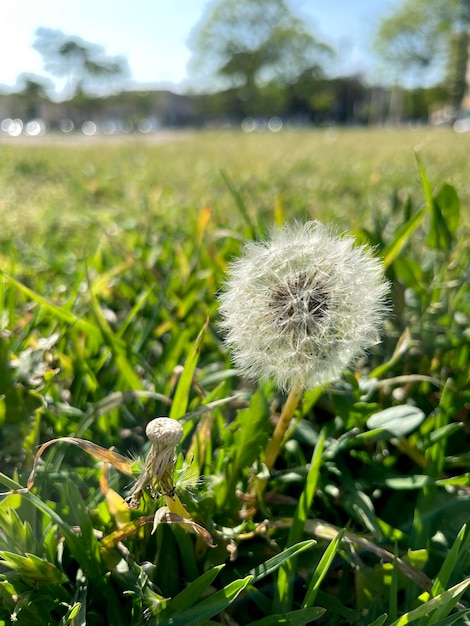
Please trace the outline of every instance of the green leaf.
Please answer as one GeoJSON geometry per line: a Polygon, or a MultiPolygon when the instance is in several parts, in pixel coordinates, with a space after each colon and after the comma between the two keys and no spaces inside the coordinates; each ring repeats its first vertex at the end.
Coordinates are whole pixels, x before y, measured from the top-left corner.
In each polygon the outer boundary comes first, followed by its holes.
{"type": "Polygon", "coordinates": [[[42,583],[61,584],[67,582],[67,576],[53,564],[33,554],[27,553],[23,556],[7,551],[2,550],[0,553],[0,564],[15,570],[24,580],[30,583],[42,583]]]}
{"type": "Polygon", "coordinates": [[[120,325],[119,329],[116,334],[117,338],[121,340],[127,329],[135,319],[140,311],[143,307],[147,300],[154,290],[153,286],[149,288],[137,298],[133,306],[130,310],[125,319],[120,325]]]}
{"type": "Polygon", "coordinates": [[[435,480],[435,484],[439,486],[466,486],[470,484],[470,473],[466,473],[459,476],[452,477],[444,479],[435,480]]]}
{"type": "Polygon", "coordinates": [[[421,450],[426,450],[429,446],[433,445],[439,441],[443,439],[448,439],[452,435],[460,430],[462,430],[464,426],[462,422],[453,422],[451,423],[436,429],[431,432],[424,438],[420,441],[417,447],[421,450]]]}
{"type": "Polygon", "coordinates": [[[204,599],[190,609],[188,609],[174,616],[170,622],[165,622],[174,626],[200,626],[207,620],[225,610],[252,581],[252,576],[248,576],[242,579],[236,580],[228,584],[227,586],[204,599]]]}
{"type": "Polygon", "coordinates": [[[17,511],[8,504],[8,500],[5,500],[0,503],[0,527],[3,531],[0,535],[0,547],[3,543],[5,549],[14,550],[19,554],[23,554],[29,552],[36,552],[35,548],[36,544],[30,523],[26,521],[22,521],[17,511]]]}
{"type": "Polygon", "coordinates": [[[366,422],[368,428],[372,430],[381,428],[388,432],[392,437],[402,437],[407,435],[419,427],[426,417],[422,410],[412,405],[400,405],[388,408],[373,415],[366,422]]]}
{"type": "Polygon", "coordinates": [[[304,626],[309,623],[321,618],[326,613],[326,609],[319,607],[309,607],[302,609],[293,611],[286,613],[281,613],[263,618],[254,622],[250,622],[250,626],[273,626],[277,625],[294,626],[304,626]]]}
{"type": "Polygon", "coordinates": [[[363,524],[376,536],[380,537],[381,532],[377,520],[377,516],[374,508],[374,504],[371,498],[351,476],[347,467],[344,467],[341,472],[341,481],[343,485],[343,491],[341,499],[341,506],[351,515],[353,519],[358,519],[363,524]]]}

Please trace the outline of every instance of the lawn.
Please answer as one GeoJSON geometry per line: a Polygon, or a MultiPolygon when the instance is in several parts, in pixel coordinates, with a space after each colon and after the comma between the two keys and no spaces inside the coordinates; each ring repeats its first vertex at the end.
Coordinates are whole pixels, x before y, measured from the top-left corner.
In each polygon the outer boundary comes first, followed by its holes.
{"type": "Polygon", "coordinates": [[[0,485],[0,624],[46,625],[229,624],[309,624],[378,626],[470,624],[470,541],[469,368],[470,346],[469,228],[470,184],[468,174],[469,135],[442,129],[329,129],[246,135],[232,130],[177,132],[157,138],[91,138],[0,140],[0,485]],[[330,383],[303,391],[276,459],[266,465],[265,454],[289,397],[271,382],[248,380],[234,367],[220,328],[219,298],[233,260],[242,254],[244,241],[267,238],[274,227],[297,220],[330,223],[372,250],[390,284],[381,341],[330,383]],[[146,424],[163,415],[176,421],[174,446],[157,451],[146,435],[146,424]]]}

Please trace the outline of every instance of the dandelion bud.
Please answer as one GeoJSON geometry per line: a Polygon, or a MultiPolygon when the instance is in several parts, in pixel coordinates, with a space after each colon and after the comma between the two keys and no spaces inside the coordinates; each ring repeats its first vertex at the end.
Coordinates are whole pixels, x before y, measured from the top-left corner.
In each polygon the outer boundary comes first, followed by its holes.
{"type": "Polygon", "coordinates": [[[183,436],[183,429],[180,423],[173,419],[165,417],[159,417],[149,422],[146,428],[146,434],[152,445],[158,449],[169,448],[175,448],[183,436]]]}
{"type": "Polygon", "coordinates": [[[305,224],[296,223],[274,230],[270,240],[259,243],[248,243],[241,258],[231,265],[229,278],[220,299],[221,327],[225,335],[225,342],[232,353],[235,364],[249,379],[273,379],[277,387],[286,392],[295,387],[313,387],[337,379],[345,368],[368,348],[379,342],[379,331],[387,308],[384,299],[389,284],[384,280],[382,266],[364,246],[355,246],[353,238],[337,235],[319,222],[309,222],[305,224]]]}
{"type": "Polygon", "coordinates": [[[146,434],[151,444],[145,463],[145,468],[135,485],[130,495],[126,500],[130,508],[138,508],[143,488],[149,486],[153,497],[157,499],[160,493],[173,498],[174,492],[173,470],[175,461],[176,447],[183,435],[183,429],[180,423],[172,418],[160,417],[149,422],[146,428],[146,434]]]}

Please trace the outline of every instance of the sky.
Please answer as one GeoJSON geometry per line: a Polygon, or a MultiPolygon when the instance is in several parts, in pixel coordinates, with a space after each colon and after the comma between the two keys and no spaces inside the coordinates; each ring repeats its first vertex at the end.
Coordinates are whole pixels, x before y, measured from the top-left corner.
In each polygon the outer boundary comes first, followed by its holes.
{"type": "MultiPolygon", "coordinates": [[[[0,88],[13,88],[20,73],[30,73],[47,76],[40,53],[32,48],[37,27],[44,27],[61,30],[68,35],[76,35],[87,41],[103,45],[108,55],[122,55],[126,57],[131,71],[133,86],[169,88],[180,92],[191,86],[187,65],[191,55],[187,42],[191,32],[203,15],[209,0],[14,0],[0,4],[0,88]]],[[[317,38],[333,46],[338,54],[332,74],[363,73],[371,77],[379,70],[370,49],[373,33],[381,17],[400,4],[399,0],[289,0],[290,6],[296,14],[304,18],[317,38]]]]}

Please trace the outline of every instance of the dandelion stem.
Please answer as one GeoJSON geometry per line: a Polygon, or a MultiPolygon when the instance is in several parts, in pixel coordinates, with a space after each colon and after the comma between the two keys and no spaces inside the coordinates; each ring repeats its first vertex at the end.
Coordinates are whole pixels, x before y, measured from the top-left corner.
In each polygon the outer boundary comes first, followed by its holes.
{"type": "MultiPolygon", "coordinates": [[[[297,382],[292,388],[289,394],[278,421],[275,428],[271,439],[266,447],[263,462],[269,472],[272,470],[280,451],[282,443],[303,393],[303,386],[297,382]]],[[[248,489],[247,497],[243,511],[241,516],[252,515],[257,511],[257,504],[256,500],[261,497],[268,481],[268,477],[262,477],[252,477],[248,489]]]]}
{"type": "Polygon", "coordinates": [[[264,463],[270,472],[271,471],[279,454],[283,440],[296,409],[303,394],[303,389],[302,385],[297,383],[292,387],[275,428],[271,439],[266,448],[264,458],[264,463]]]}

